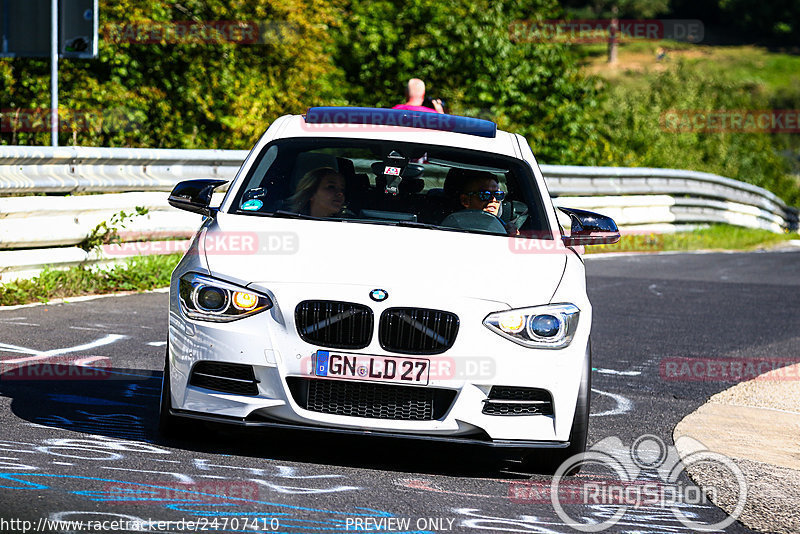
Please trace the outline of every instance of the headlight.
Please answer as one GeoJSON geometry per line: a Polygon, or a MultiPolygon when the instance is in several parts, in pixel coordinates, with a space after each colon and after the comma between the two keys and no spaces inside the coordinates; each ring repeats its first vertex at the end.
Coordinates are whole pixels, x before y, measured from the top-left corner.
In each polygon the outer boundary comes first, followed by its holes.
{"type": "Polygon", "coordinates": [[[232,321],[264,311],[272,306],[272,301],[266,296],[236,285],[206,276],[193,273],[188,273],[180,278],[179,291],[182,310],[189,318],[208,321],[221,322],[232,321]]]}
{"type": "Polygon", "coordinates": [[[580,311],[574,304],[552,304],[492,313],[484,319],[483,324],[496,333],[526,347],[536,348],[557,349],[568,346],[572,340],[577,327],[580,311]]]}

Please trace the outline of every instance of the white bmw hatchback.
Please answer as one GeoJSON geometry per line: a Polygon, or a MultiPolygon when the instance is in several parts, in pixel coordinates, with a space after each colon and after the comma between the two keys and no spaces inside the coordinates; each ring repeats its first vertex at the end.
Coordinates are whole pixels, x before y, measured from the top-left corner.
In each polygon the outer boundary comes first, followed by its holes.
{"type": "Polygon", "coordinates": [[[498,130],[493,122],[447,115],[370,108],[312,108],[303,116],[284,116],[274,122],[250,152],[218,208],[210,207],[212,191],[225,181],[191,180],[177,184],[170,197],[171,205],[208,216],[171,278],[168,343],[161,399],[160,430],[166,433],[193,419],[242,425],[373,434],[523,449],[534,459],[556,467],[561,460],[585,449],[589,416],[592,309],[586,294],[584,264],[575,246],[616,241],[620,237],[612,219],[580,210],[564,210],[572,219],[571,235],[564,235],[535,157],[523,137],[498,130]]]}

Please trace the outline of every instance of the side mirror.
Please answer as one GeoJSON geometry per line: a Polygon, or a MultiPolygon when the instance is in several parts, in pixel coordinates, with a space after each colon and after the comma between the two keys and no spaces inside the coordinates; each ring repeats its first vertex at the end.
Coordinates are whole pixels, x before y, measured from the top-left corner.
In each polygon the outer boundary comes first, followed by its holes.
{"type": "Polygon", "coordinates": [[[617,226],[612,218],[592,212],[578,209],[560,207],[559,209],[570,217],[571,221],[571,235],[562,237],[565,246],[571,246],[605,244],[612,244],[618,242],[620,238],[620,234],[617,226]]]}
{"type": "Polygon", "coordinates": [[[226,183],[226,180],[203,179],[197,179],[179,182],[173,189],[168,199],[168,203],[172,206],[177,208],[195,213],[199,213],[206,216],[213,216],[216,210],[209,207],[214,189],[226,183]]]}

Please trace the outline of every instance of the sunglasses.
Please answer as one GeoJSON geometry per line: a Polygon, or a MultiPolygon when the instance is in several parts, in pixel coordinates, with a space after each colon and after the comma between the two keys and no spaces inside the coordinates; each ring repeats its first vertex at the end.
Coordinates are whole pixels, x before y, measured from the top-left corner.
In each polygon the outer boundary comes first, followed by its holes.
{"type": "Polygon", "coordinates": [[[506,192],[501,190],[495,191],[483,190],[485,191],[480,191],[466,192],[465,194],[469,196],[477,196],[479,200],[486,202],[491,201],[493,197],[496,201],[501,201],[505,198],[506,192]]]}

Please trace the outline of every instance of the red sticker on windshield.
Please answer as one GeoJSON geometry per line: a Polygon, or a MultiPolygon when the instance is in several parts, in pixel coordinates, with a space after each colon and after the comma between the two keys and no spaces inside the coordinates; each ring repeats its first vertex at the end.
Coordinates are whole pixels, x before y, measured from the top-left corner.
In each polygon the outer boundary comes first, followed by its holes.
{"type": "Polygon", "coordinates": [[[401,172],[401,168],[397,167],[386,166],[383,173],[385,175],[395,176],[399,176],[401,172]]]}

